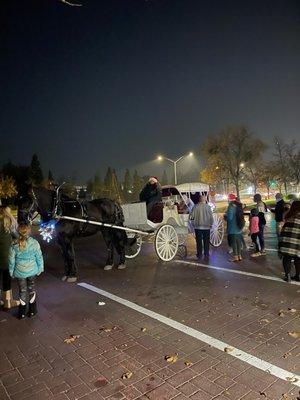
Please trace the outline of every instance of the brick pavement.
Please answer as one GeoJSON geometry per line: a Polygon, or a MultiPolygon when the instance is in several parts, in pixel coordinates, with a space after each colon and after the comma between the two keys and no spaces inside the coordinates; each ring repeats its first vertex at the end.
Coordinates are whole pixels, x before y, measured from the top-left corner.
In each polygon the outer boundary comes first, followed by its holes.
{"type": "MultiPolygon", "coordinates": [[[[45,250],[46,265],[49,272],[39,279],[39,313],[35,318],[18,321],[12,313],[0,312],[0,399],[25,400],[122,399],[159,400],[176,399],[233,400],[284,399],[297,400],[300,390],[289,383],[272,376],[142,314],[74,285],[68,285],[59,281],[59,269],[63,266],[56,249],[48,246],[45,250]],[[178,362],[170,364],[163,357],[177,352],[178,362]],[[63,340],[73,334],[80,336],[72,343],[67,345],[63,340]],[[133,375],[128,379],[122,379],[122,375],[129,372],[133,375]],[[98,306],[99,299],[105,301],[105,306],[98,306]]],[[[299,373],[299,341],[288,335],[288,331],[299,330],[299,312],[278,316],[278,309],[299,308],[299,287],[262,280],[201,269],[191,268],[178,264],[162,264],[157,262],[147,247],[139,259],[132,261],[128,270],[105,272],[96,266],[104,257],[95,242],[82,241],[78,245],[78,257],[81,267],[81,279],[222,340],[285,369],[299,373]]],[[[268,262],[278,263],[274,256],[268,256],[268,262]]],[[[243,268],[250,268],[249,264],[245,264],[243,268]]]]}

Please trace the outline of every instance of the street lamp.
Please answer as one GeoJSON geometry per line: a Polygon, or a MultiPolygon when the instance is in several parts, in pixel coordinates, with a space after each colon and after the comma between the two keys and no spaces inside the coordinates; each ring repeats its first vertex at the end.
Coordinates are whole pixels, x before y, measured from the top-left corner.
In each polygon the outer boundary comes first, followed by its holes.
{"type": "Polygon", "coordinates": [[[173,160],[167,157],[161,155],[157,157],[157,160],[160,161],[164,159],[172,163],[174,167],[174,181],[176,186],[177,184],[177,163],[182,160],[185,156],[191,157],[193,156],[193,152],[189,152],[189,153],[184,155],[180,157],[176,160],[173,160]]]}

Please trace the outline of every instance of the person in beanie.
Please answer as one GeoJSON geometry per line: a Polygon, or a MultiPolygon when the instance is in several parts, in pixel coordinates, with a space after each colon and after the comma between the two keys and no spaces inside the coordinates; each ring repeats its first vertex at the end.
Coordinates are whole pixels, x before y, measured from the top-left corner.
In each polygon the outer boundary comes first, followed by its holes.
{"type": "Polygon", "coordinates": [[[274,209],[272,209],[272,212],[275,214],[276,230],[277,237],[279,238],[281,229],[283,225],[284,221],[284,214],[287,210],[287,208],[284,201],[282,196],[281,193],[277,193],[275,196],[276,204],[274,209]]]}
{"type": "Polygon", "coordinates": [[[9,207],[0,206],[0,276],[2,295],[2,300],[0,300],[1,304],[5,310],[19,305],[19,301],[13,299],[12,291],[11,286],[11,278],[9,272],[8,264],[9,252],[12,241],[12,238],[16,235],[17,223],[11,212],[9,207]]]}
{"type": "Polygon", "coordinates": [[[279,257],[282,257],[283,266],[285,274],[284,280],[291,283],[291,278],[299,282],[300,278],[300,201],[298,200],[293,202],[290,209],[285,216],[285,222],[280,233],[279,241],[278,252],[279,257]],[[294,262],[296,272],[295,276],[291,277],[292,259],[294,262]]]}
{"type": "Polygon", "coordinates": [[[228,238],[228,242],[232,248],[233,252],[232,258],[228,261],[237,262],[242,260],[241,250],[242,242],[241,238],[242,236],[242,231],[245,224],[242,205],[237,199],[235,195],[229,195],[228,200],[229,198],[229,203],[228,208],[226,214],[227,228],[228,238]]]}
{"type": "Polygon", "coordinates": [[[214,222],[211,208],[207,202],[207,198],[203,194],[200,198],[198,203],[194,206],[190,215],[190,219],[192,222],[195,231],[195,235],[197,248],[197,257],[199,260],[202,256],[204,250],[204,257],[205,261],[209,261],[209,250],[210,230],[214,222]]]}
{"type": "Polygon", "coordinates": [[[27,305],[28,307],[28,315],[33,316],[37,313],[35,281],[36,277],[44,271],[44,267],[43,258],[39,243],[30,236],[30,226],[26,225],[20,225],[18,228],[19,238],[11,245],[9,256],[9,271],[12,278],[16,278],[18,282],[20,302],[19,309],[19,319],[23,319],[27,313],[27,305]]]}
{"type": "Polygon", "coordinates": [[[265,226],[266,224],[265,213],[269,211],[266,205],[262,200],[261,194],[257,193],[256,192],[253,199],[256,204],[256,208],[258,212],[259,222],[259,231],[258,240],[259,238],[260,251],[261,255],[265,255],[266,253],[265,249],[264,232],[265,226]]]}
{"type": "Polygon", "coordinates": [[[162,189],[157,177],[151,177],[140,193],[139,197],[141,202],[146,202],[147,208],[147,214],[149,215],[153,206],[157,203],[160,203],[162,200],[162,189]]]}

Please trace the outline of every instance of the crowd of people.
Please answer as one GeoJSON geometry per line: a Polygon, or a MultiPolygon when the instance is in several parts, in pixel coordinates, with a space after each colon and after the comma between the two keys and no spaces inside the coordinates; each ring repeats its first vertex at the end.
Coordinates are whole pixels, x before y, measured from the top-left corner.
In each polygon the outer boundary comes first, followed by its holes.
{"type": "MultiPolygon", "coordinates": [[[[245,217],[248,213],[244,211],[246,207],[242,204],[235,194],[228,194],[228,207],[225,213],[224,218],[227,224],[227,237],[231,262],[238,262],[242,261],[242,250],[253,250],[250,254],[251,259],[266,255],[264,233],[267,222],[265,216],[267,212],[273,211],[276,227],[276,233],[278,241],[278,254],[282,261],[285,274],[284,279],[289,283],[293,279],[299,282],[300,272],[300,201],[296,200],[290,204],[285,202],[280,192],[275,195],[276,204],[273,210],[269,210],[266,204],[258,192],[253,196],[254,206],[250,209],[248,223],[245,217]],[[244,238],[245,230],[251,239],[252,244],[248,249],[244,238]],[[291,272],[293,263],[295,267],[295,274],[291,277],[291,272]]],[[[195,234],[197,254],[196,255],[198,259],[209,260],[210,230],[213,224],[213,217],[212,210],[207,201],[207,196],[200,195],[195,205],[189,197],[185,196],[183,204],[178,204],[179,213],[183,206],[190,215],[190,220],[193,226],[195,234]]],[[[157,206],[162,204],[162,190],[157,178],[152,176],[141,192],[140,197],[140,201],[145,201],[147,205],[148,218],[155,222],[157,218],[157,209],[162,213],[162,208],[157,206]]],[[[161,221],[161,215],[159,215],[159,221],[161,221]]]]}
{"type": "MultiPolygon", "coordinates": [[[[266,255],[264,234],[266,223],[265,214],[270,211],[263,201],[260,194],[255,194],[253,199],[255,205],[250,211],[248,225],[245,216],[247,214],[244,207],[235,194],[229,194],[228,199],[229,204],[226,212],[224,218],[227,224],[227,237],[231,262],[238,262],[242,261],[242,249],[253,250],[249,256],[254,258],[266,255]],[[247,248],[244,236],[245,230],[251,238],[252,245],[247,248]]],[[[274,214],[276,226],[276,232],[278,243],[278,256],[282,259],[284,272],[285,273],[284,280],[288,282],[292,280],[300,281],[300,201],[294,200],[291,205],[284,202],[281,194],[277,193],[275,197],[276,201],[275,209],[271,210],[274,214]],[[295,268],[295,275],[291,274],[293,264],[295,268]]],[[[194,207],[190,215],[195,231],[195,236],[197,248],[197,258],[202,259],[203,254],[205,262],[209,260],[209,248],[210,230],[213,224],[213,217],[211,208],[207,203],[206,196],[200,196],[199,202],[194,207]]]]}

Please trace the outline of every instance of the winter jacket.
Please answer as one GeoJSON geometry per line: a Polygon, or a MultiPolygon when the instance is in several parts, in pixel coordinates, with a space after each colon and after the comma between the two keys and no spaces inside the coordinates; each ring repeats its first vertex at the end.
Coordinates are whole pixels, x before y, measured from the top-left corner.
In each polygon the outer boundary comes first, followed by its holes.
{"type": "Polygon", "coordinates": [[[236,214],[237,212],[237,205],[232,202],[230,202],[226,213],[227,229],[227,233],[230,234],[240,234],[242,233],[242,229],[238,227],[237,222],[236,214]]]}
{"type": "Polygon", "coordinates": [[[4,229],[4,226],[3,219],[0,219],[0,269],[3,270],[8,270],[8,262],[9,250],[12,242],[12,238],[11,234],[4,229]]]}
{"type": "Polygon", "coordinates": [[[250,219],[249,228],[250,234],[254,234],[259,232],[259,217],[257,216],[252,216],[250,219]]]}
{"type": "Polygon", "coordinates": [[[279,253],[284,255],[300,257],[300,213],[292,219],[287,220],[284,224],[280,233],[278,248],[279,253]]]}
{"type": "Polygon", "coordinates": [[[213,214],[211,208],[208,204],[204,203],[198,203],[198,204],[194,206],[190,215],[190,219],[195,229],[210,229],[213,224],[214,220],[213,219],[213,214]]]}
{"type": "Polygon", "coordinates": [[[37,275],[44,271],[44,267],[43,258],[39,243],[33,238],[29,237],[27,240],[26,247],[24,250],[20,250],[18,242],[11,245],[9,256],[9,271],[11,276],[17,278],[26,278],[37,275]]]}
{"type": "Polygon", "coordinates": [[[275,206],[275,209],[272,209],[272,211],[275,215],[275,221],[277,222],[281,222],[283,221],[283,217],[284,213],[286,210],[285,203],[283,199],[282,199],[278,201],[275,206]]]}
{"type": "Polygon", "coordinates": [[[141,202],[146,202],[147,206],[150,203],[154,204],[154,203],[163,201],[162,200],[162,192],[161,185],[158,183],[152,184],[148,182],[145,186],[140,193],[139,197],[141,202]]]}

